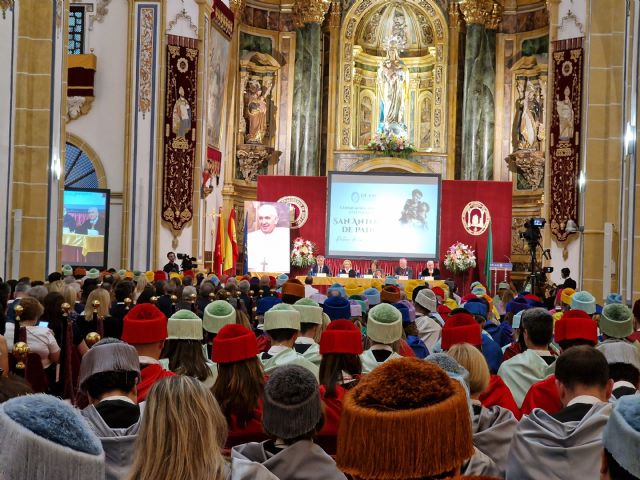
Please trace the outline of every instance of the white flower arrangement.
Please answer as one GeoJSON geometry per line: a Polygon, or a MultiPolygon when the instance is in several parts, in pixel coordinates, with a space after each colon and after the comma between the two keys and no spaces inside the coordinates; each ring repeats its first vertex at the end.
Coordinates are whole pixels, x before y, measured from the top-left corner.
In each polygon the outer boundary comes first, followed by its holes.
{"type": "Polygon", "coordinates": [[[462,273],[476,266],[476,260],[475,251],[469,246],[460,242],[457,242],[452,245],[448,249],[444,259],[444,264],[447,269],[448,270],[453,273],[462,273]]]}
{"type": "Polygon", "coordinates": [[[316,245],[310,241],[299,237],[294,240],[290,258],[291,260],[291,265],[297,267],[310,267],[316,264],[316,245]]]}

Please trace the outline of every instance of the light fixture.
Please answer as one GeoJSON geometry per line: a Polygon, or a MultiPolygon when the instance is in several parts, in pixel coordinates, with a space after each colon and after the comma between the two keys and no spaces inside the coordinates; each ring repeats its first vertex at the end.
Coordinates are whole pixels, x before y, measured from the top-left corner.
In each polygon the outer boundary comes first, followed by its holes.
{"type": "Polygon", "coordinates": [[[625,155],[632,154],[635,149],[636,133],[635,127],[630,124],[632,123],[627,123],[625,133],[624,139],[624,143],[625,155]]]}
{"type": "Polygon", "coordinates": [[[581,233],[585,230],[583,226],[578,226],[576,222],[572,219],[569,219],[566,224],[565,228],[565,232],[570,233],[581,233]]]}

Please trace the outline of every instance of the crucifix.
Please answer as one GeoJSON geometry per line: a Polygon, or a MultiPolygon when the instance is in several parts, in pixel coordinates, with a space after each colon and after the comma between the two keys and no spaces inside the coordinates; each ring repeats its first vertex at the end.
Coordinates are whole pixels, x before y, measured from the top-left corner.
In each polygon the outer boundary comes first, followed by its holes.
{"type": "Polygon", "coordinates": [[[263,257],[263,262],[261,264],[263,268],[262,272],[263,271],[264,272],[268,271],[266,269],[268,262],[266,261],[266,257],[263,257]]]}

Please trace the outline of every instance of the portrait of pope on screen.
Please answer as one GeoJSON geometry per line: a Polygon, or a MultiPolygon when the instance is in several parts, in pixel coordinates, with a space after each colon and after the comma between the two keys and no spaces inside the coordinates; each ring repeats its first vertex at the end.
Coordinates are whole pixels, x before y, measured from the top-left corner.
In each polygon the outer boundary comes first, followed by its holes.
{"type": "Polygon", "coordinates": [[[285,204],[252,202],[247,202],[248,209],[255,209],[255,222],[250,222],[247,240],[248,268],[252,272],[290,272],[290,235],[289,228],[281,225],[288,219],[287,213],[290,206],[285,204]]]}

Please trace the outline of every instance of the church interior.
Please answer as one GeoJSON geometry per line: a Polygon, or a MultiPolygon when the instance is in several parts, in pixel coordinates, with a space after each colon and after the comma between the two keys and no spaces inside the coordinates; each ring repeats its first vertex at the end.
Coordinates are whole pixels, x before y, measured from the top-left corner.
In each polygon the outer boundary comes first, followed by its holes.
{"type": "MultiPolygon", "coordinates": [[[[510,256],[499,261],[513,263],[515,277],[526,275],[528,250],[517,234],[530,216],[547,218],[542,245],[550,252],[551,280],[560,282],[559,269],[566,265],[589,291],[620,291],[629,301],[640,288],[640,278],[633,268],[637,259],[636,164],[637,65],[634,3],[556,0],[428,0],[386,1],[366,0],[162,1],[91,0],[86,2],[3,0],[0,53],[6,66],[1,75],[0,161],[6,178],[6,194],[0,197],[0,248],[6,252],[0,270],[1,277],[43,276],[63,264],[63,189],[90,188],[110,190],[107,267],[152,270],[162,267],[167,250],[185,252],[205,266],[213,254],[217,212],[235,208],[236,218],[243,219],[243,201],[256,199],[258,175],[324,176],[329,172],[435,173],[446,179],[512,182],[512,236],[510,256]],[[403,77],[396,101],[410,154],[393,156],[370,150],[385,116],[378,66],[393,50],[403,77]],[[182,105],[183,125],[171,134],[171,124],[182,105]],[[182,145],[169,140],[170,136],[186,138],[182,145]],[[258,115],[250,119],[249,102],[258,115]],[[621,15],[606,15],[613,8],[621,15]]],[[[239,221],[238,241],[241,248],[243,224],[239,221]]]]}

